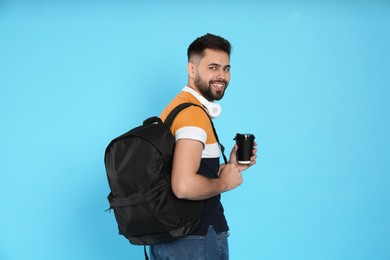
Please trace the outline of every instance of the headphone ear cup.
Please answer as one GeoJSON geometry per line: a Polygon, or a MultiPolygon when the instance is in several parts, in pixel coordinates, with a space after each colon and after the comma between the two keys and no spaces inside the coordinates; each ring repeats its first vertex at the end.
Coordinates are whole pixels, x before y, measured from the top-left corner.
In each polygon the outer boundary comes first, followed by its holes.
{"type": "Polygon", "coordinates": [[[221,106],[219,106],[221,105],[215,102],[208,102],[206,105],[207,108],[210,116],[213,118],[217,117],[221,114],[222,110],[221,106]]]}

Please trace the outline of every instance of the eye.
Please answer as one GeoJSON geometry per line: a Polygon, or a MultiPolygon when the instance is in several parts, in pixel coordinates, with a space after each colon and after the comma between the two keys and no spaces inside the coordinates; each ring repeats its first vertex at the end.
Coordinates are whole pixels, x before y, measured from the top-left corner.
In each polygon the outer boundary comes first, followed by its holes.
{"type": "Polygon", "coordinates": [[[229,72],[230,71],[230,67],[225,67],[224,70],[225,72],[229,72]]]}
{"type": "Polygon", "coordinates": [[[217,68],[216,66],[210,66],[209,69],[214,71],[218,69],[217,68]]]}

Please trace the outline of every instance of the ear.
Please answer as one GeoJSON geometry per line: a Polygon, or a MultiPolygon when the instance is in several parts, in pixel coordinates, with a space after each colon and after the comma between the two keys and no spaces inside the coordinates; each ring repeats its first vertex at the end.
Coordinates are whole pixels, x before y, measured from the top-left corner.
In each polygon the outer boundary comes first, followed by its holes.
{"type": "Polygon", "coordinates": [[[195,78],[196,72],[196,68],[194,63],[190,61],[191,62],[188,62],[187,66],[188,76],[191,78],[195,78]]]}

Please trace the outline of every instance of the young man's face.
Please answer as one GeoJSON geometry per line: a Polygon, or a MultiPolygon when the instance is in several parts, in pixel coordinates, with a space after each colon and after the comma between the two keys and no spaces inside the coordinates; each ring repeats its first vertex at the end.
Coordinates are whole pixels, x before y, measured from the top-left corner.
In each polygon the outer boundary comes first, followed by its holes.
{"type": "Polygon", "coordinates": [[[228,54],[224,52],[210,49],[206,49],[204,57],[195,65],[196,69],[195,70],[194,83],[199,92],[209,101],[218,100],[222,99],[222,98],[230,80],[230,58],[228,54]]]}

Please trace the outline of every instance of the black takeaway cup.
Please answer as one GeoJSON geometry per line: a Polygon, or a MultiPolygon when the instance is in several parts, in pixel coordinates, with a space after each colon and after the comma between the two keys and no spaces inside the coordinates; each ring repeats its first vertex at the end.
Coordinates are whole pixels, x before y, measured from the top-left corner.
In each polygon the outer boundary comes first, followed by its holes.
{"type": "Polygon", "coordinates": [[[253,154],[254,142],[255,136],[252,134],[243,134],[237,133],[234,139],[232,140],[235,140],[238,147],[237,156],[237,162],[240,164],[250,164],[250,158],[253,154]]]}

